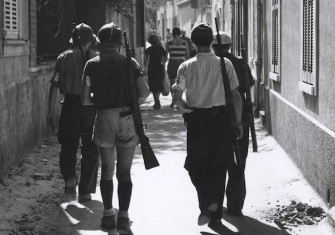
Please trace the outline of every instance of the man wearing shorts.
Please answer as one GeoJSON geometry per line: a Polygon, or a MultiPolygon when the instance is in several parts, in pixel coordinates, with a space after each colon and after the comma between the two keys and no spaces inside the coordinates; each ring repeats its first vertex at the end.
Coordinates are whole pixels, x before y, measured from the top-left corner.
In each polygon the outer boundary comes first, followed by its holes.
{"type": "MultiPolygon", "coordinates": [[[[98,146],[101,159],[101,176],[100,187],[104,208],[103,216],[101,222],[102,226],[108,229],[112,229],[116,227],[119,234],[133,234],[130,228],[128,212],[132,191],[132,184],[130,172],[132,163],[134,156],[135,147],[139,144],[139,138],[136,132],[131,107],[130,90],[130,86],[127,74],[126,57],[118,52],[122,44],[122,38],[121,29],[112,22],[101,27],[99,31],[97,40],[99,44],[100,51],[100,55],[87,62],[84,71],[83,79],[82,102],[84,104],[93,103],[97,109],[97,114],[93,134],[93,140],[98,146]],[[118,181],[118,186],[117,190],[119,202],[119,209],[116,222],[116,215],[113,206],[113,190],[114,192],[113,178],[115,167],[115,160],[117,161],[116,166],[116,177],[118,181]],[[91,100],[91,92],[93,96],[91,100]]],[[[135,59],[132,59],[132,64],[130,68],[133,72],[139,98],[145,99],[150,93],[139,66],[135,59]]]]}

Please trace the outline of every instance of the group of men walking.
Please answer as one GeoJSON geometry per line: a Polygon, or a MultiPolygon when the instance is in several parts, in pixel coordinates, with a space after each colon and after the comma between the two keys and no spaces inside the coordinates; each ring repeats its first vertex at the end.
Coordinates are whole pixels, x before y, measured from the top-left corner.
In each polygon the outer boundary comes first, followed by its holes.
{"type": "MultiPolygon", "coordinates": [[[[142,103],[149,95],[149,89],[144,79],[142,70],[134,58],[129,66],[125,55],[119,54],[122,43],[122,31],[114,22],[101,27],[96,38],[90,26],[83,24],[76,25],[70,38],[71,48],[60,54],[57,60],[54,76],[52,77],[49,95],[49,110],[47,118],[48,123],[53,126],[55,104],[58,90],[64,95],[59,121],[58,140],[61,145],[60,160],[60,170],[65,182],[65,194],[75,194],[77,182],[76,167],[76,155],[79,144],[81,149],[81,168],[78,201],[83,203],[89,201],[96,188],[98,163],[101,159],[101,171],[100,188],[104,208],[101,224],[106,229],[117,229],[118,234],[133,234],[130,227],[128,211],[132,192],[132,183],[130,174],[135,148],[140,142],[134,125],[131,83],[136,85],[136,96],[142,103]],[[114,185],[113,180],[115,169],[118,182],[117,193],[119,201],[119,208],[117,214],[113,204],[114,185]],[[91,44],[97,42],[98,51],[92,51],[91,44]],[[133,74],[134,82],[129,80],[128,73],[130,69],[133,74]]],[[[171,84],[173,97],[171,105],[182,109],[187,131],[187,153],[185,167],[198,194],[200,213],[198,220],[199,225],[215,226],[221,222],[227,171],[229,176],[226,193],[228,213],[235,216],[241,216],[246,192],[244,174],[249,142],[248,129],[248,121],[245,114],[245,90],[249,89],[241,79],[250,79],[250,84],[253,84],[252,76],[237,76],[233,66],[241,61],[228,52],[232,39],[226,34],[221,32],[222,46],[215,46],[214,34],[210,25],[206,23],[198,23],[192,28],[191,39],[197,54],[192,58],[178,62],[178,45],[189,48],[186,42],[179,38],[170,40],[167,44],[167,48],[175,48],[176,54],[171,49],[168,66],[173,67],[173,73],[168,77],[175,77],[171,84]],[[232,102],[235,118],[235,125],[239,131],[238,135],[241,157],[241,162],[237,165],[234,160],[232,139],[231,122],[225,95],[225,88],[222,78],[220,58],[214,54],[224,49],[224,64],[232,96],[232,102]],[[187,100],[182,99],[185,91],[187,100]]],[[[180,30],[175,30],[175,34],[181,35],[180,30]]]]}

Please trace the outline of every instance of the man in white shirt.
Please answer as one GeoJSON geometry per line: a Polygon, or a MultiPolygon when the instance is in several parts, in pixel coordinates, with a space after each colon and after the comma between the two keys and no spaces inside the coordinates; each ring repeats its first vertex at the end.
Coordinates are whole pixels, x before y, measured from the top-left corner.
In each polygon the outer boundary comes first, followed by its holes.
{"type": "MultiPolygon", "coordinates": [[[[197,51],[197,55],[181,64],[178,70],[176,83],[173,85],[174,97],[173,102],[186,111],[183,115],[187,129],[187,155],[185,165],[186,170],[188,170],[191,180],[197,191],[199,202],[199,207],[201,212],[198,219],[198,225],[203,225],[207,224],[211,227],[221,222],[223,200],[225,188],[225,179],[228,166],[234,163],[234,158],[232,137],[229,114],[226,103],[224,86],[221,71],[220,58],[216,56],[212,50],[213,36],[213,32],[208,23],[199,23],[192,28],[191,38],[197,51]],[[186,100],[182,99],[183,92],[186,92],[186,100]]],[[[232,104],[236,119],[236,125],[239,131],[239,139],[243,134],[241,119],[242,108],[241,99],[238,89],[239,83],[234,68],[229,60],[225,60],[225,64],[232,95],[232,104]]]]}

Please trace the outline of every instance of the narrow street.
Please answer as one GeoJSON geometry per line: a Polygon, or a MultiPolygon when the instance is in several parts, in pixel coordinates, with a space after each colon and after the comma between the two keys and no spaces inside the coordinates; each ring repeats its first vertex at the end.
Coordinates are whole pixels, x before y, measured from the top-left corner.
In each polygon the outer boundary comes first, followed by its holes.
{"type": "MultiPolygon", "coordinates": [[[[204,235],[231,234],[254,235],[283,235],[287,234],[310,235],[328,235],[335,234],[335,230],[329,223],[325,213],[313,225],[297,224],[284,229],[277,226],[273,219],[275,214],[279,209],[289,205],[293,201],[305,203],[313,207],[320,207],[326,210],[326,206],[305,180],[302,175],[274,139],[262,127],[257,119],[256,124],[259,150],[256,154],[250,149],[246,167],[247,195],[243,212],[244,217],[230,217],[224,210],[223,221],[224,227],[219,228],[214,231],[206,226],[197,226],[197,219],[199,212],[196,193],[187,173],[183,168],[186,152],[186,134],[180,110],[175,111],[169,107],[170,97],[162,97],[162,107],[159,111],[152,109],[153,101],[151,95],[142,108],[143,120],[147,125],[147,134],[161,166],[150,170],[145,170],[139,147],[136,153],[132,168],[133,192],[129,214],[132,222],[132,232],[137,235],[193,235],[200,234],[204,235]]],[[[54,136],[43,142],[24,158],[22,162],[1,179],[0,186],[0,235],[20,234],[84,235],[93,234],[101,234],[118,235],[114,230],[103,230],[100,225],[103,208],[100,192],[99,185],[92,201],[81,204],[77,202],[75,198],[66,198],[63,194],[63,181],[59,173],[58,160],[59,146],[54,136]]],[[[116,193],[114,199],[114,205],[118,205],[116,193]]]]}

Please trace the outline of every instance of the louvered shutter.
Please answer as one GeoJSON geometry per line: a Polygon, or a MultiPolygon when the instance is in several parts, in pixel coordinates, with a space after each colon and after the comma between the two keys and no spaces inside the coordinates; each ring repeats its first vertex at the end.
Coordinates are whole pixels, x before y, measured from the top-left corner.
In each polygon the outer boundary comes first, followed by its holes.
{"type": "Polygon", "coordinates": [[[272,24],[271,31],[271,70],[269,73],[269,78],[273,80],[279,82],[280,80],[280,74],[279,76],[280,70],[280,19],[280,0],[271,0],[271,17],[272,15],[271,24],[272,24]]]}
{"type": "Polygon", "coordinates": [[[316,48],[317,50],[316,41],[316,31],[317,33],[316,24],[317,19],[316,16],[316,10],[317,4],[316,6],[317,0],[302,0],[302,53],[302,71],[301,80],[299,86],[302,90],[310,94],[315,95],[316,91],[316,48]]]}
{"type": "Polygon", "coordinates": [[[272,0],[272,55],[271,62],[272,68],[271,66],[271,71],[275,73],[279,73],[279,59],[280,37],[279,33],[280,33],[280,7],[280,1],[278,0],[272,0]]]}
{"type": "Polygon", "coordinates": [[[311,75],[313,72],[313,42],[314,26],[313,28],[314,18],[313,9],[314,7],[313,0],[303,0],[303,42],[302,47],[303,45],[302,54],[302,67],[304,75],[303,78],[303,82],[305,82],[313,85],[314,83],[313,79],[311,75]]]}
{"type": "Polygon", "coordinates": [[[18,39],[19,31],[19,18],[18,13],[19,11],[18,0],[4,0],[4,25],[5,39],[18,39]]]}

